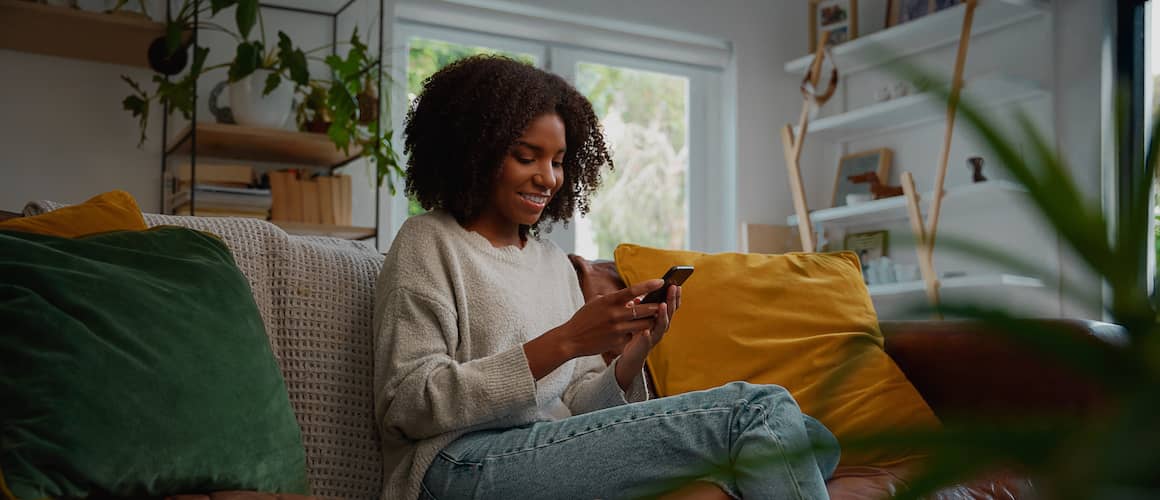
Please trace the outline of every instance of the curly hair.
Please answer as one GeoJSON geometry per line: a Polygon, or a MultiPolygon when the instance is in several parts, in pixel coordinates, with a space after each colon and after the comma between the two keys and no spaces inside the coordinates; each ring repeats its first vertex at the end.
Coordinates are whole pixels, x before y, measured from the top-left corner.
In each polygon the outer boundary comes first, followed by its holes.
{"type": "Polygon", "coordinates": [[[421,93],[408,112],[405,125],[406,190],[425,210],[446,209],[461,223],[466,223],[482,212],[486,205],[506,154],[535,118],[548,113],[556,113],[565,125],[566,150],[563,161],[564,182],[534,225],[520,230],[538,235],[541,222],[568,221],[578,209],[583,215],[589,211],[588,197],[600,184],[600,168],[606,164],[612,169],[612,159],[606,148],[602,129],[589,101],[561,77],[507,57],[482,55],[459,60],[444,67],[425,81],[421,93]]]}

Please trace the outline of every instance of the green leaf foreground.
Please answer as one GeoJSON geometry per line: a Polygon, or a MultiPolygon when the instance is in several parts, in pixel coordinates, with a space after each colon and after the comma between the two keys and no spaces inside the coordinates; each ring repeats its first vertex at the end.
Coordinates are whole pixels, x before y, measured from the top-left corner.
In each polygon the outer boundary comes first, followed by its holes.
{"type": "MultiPolygon", "coordinates": [[[[1125,327],[1129,340],[1121,346],[1096,341],[1049,323],[1030,321],[998,308],[943,302],[936,310],[951,316],[978,321],[982,330],[1059,365],[1097,387],[1106,401],[1092,414],[1068,414],[1065,410],[1032,418],[1002,420],[955,415],[939,430],[899,430],[841,443],[844,449],[922,449],[928,456],[922,471],[895,497],[917,498],[996,470],[1013,470],[1032,479],[1041,497],[1066,499],[1155,497],[1160,491],[1155,471],[1160,470],[1160,427],[1154,423],[1160,412],[1160,337],[1157,312],[1146,292],[1138,287],[1141,262],[1148,243],[1150,181],[1133,187],[1131,213],[1120,215],[1112,226],[1098,202],[1088,202],[1072,178],[1067,164],[1026,114],[1017,111],[1014,135],[989,121],[976,104],[965,98],[958,102],[957,116],[1007,172],[1026,189],[1032,205],[1086,267],[1105,281],[1111,294],[1107,310],[1114,322],[1125,327]],[[1020,152],[1020,144],[1028,145],[1025,158],[1020,152]]],[[[950,236],[940,236],[939,245],[1037,276],[1055,276],[1039,264],[992,247],[950,236]]],[[[1152,128],[1143,167],[1146,179],[1154,179],[1160,136],[1159,126],[1152,128]]],[[[939,78],[914,66],[897,64],[891,70],[910,82],[942,82],[939,78]]],[[[930,91],[946,103],[951,97],[948,84],[933,84],[930,91]]],[[[1064,290],[1088,300],[1099,300],[1098,290],[1064,290]]]]}

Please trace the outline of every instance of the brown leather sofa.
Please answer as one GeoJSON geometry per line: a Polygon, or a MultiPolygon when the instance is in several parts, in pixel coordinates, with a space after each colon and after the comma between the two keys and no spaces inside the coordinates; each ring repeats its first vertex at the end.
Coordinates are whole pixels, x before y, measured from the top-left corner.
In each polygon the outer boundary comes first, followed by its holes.
{"type": "MultiPolygon", "coordinates": [[[[988,331],[982,323],[965,321],[885,321],[880,323],[885,340],[885,349],[938,416],[944,420],[969,417],[974,421],[1001,420],[1048,412],[1087,413],[1099,409],[1101,396],[1096,387],[1062,366],[1024,347],[1017,346],[988,331]]],[[[869,467],[840,466],[827,485],[832,499],[885,499],[906,487],[908,471],[869,467]]],[[[930,497],[937,499],[1014,499],[1034,496],[1034,485],[1030,479],[1011,472],[995,472],[972,481],[944,488],[930,497]]],[[[625,287],[613,263],[605,261],[591,262],[577,256],[570,256],[586,300],[625,287]]],[[[1028,320],[1031,324],[1052,326],[1059,331],[1089,339],[1095,348],[1126,342],[1126,332],[1117,325],[1083,320],[1028,320]]]]}

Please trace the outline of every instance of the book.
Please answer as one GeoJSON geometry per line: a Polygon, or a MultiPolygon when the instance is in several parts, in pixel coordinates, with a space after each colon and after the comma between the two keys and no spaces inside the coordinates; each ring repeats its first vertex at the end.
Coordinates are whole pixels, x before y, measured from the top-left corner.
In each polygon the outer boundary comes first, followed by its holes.
{"type": "MultiPolygon", "coordinates": [[[[198,184],[223,184],[248,185],[254,183],[254,170],[252,166],[241,164],[230,164],[210,163],[198,161],[196,165],[196,180],[198,184]]],[[[173,169],[173,177],[180,182],[189,182],[194,172],[194,167],[189,163],[184,163],[173,169]]]]}
{"type": "Polygon", "coordinates": [[[300,179],[299,182],[301,194],[301,204],[303,216],[301,222],[316,224],[320,223],[319,210],[319,185],[314,179],[300,179]]]}
{"type": "Polygon", "coordinates": [[[287,171],[271,171],[267,173],[272,199],[271,220],[287,221],[291,220],[290,211],[290,189],[298,189],[293,184],[295,181],[293,172],[287,171]]]}
{"type": "Polygon", "coordinates": [[[320,176],[315,179],[318,185],[318,204],[319,220],[321,224],[334,225],[336,222],[336,214],[333,196],[334,194],[333,188],[334,178],[326,176],[320,176]]]}
{"type": "Polygon", "coordinates": [[[336,176],[340,194],[339,199],[340,200],[336,217],[336,223],[340,225],[349,226],[353,225],[352,214],[352,180],[350,176],[345,174],[336,176]]]}
{"type": "Polygon", "coordinates": [[[272,201],[269,190],[256,190],[252,193],[226,192],[202,189],[199,187],[194,189],[191,197],[191,191],[187,190],[176,192],[167,199],[167,205],[173,207],[181,206],[190,202],[191,198],[198,209],[203,208],[221,208],[261,210],[270,210],[272,201]]]}
{"type": "Polygon", "coordinates": [[[287,191],[288,195],[287,200],[287,221],[296,222],[304,222],[304,214],[301,181],[296,170],[289,170],[287,178],[287,191]]]}

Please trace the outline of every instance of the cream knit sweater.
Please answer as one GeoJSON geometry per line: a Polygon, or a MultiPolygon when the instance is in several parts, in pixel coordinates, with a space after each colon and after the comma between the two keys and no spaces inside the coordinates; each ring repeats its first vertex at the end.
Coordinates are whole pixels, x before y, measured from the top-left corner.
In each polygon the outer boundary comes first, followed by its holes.
{"type": "Polygon", "coordinates": [[[480,429],[513,427],[541,420],[553,420],[648,398],[639,375],[626,395],[615,380],[614,365],[606,367],[599,355],[573,359],[538,381],[533,378],[521,344],[565,323],[584,303],[576,276],[565,254],[552,242],[530,238],[523,249],[513,246],[495,248],[482,235],[465,230],[446,212],[438,211],[410,218],[401,229],[387,255],[377,283],[375,301],[375,354],[374,361],[375,407],[384,459],[384,499],[417,499],[426,470],[439,451],[464,433],[480,429]]]}

